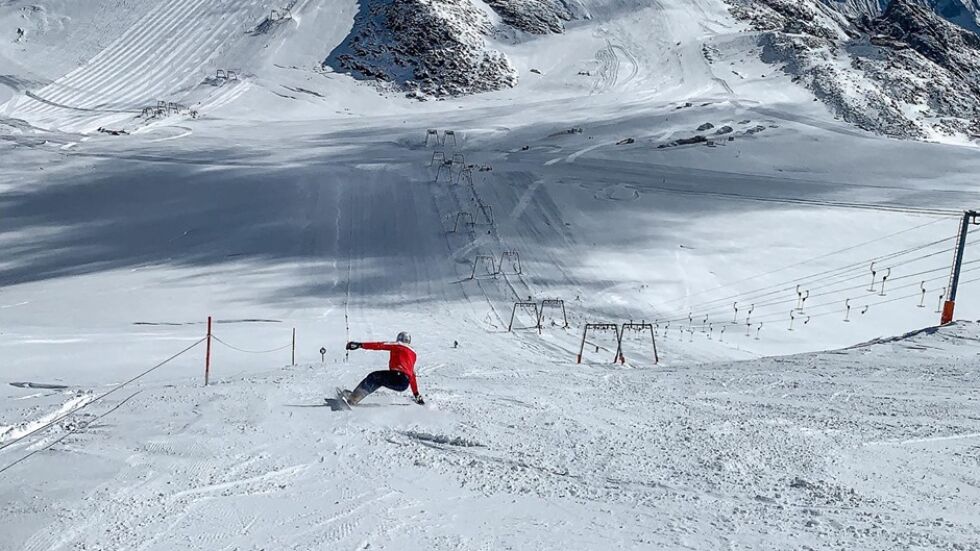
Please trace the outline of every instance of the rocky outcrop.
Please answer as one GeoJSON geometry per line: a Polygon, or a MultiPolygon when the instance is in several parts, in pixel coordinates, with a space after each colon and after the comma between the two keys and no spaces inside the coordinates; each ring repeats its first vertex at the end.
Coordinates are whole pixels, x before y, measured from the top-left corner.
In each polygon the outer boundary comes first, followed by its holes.
{"type": "Polygon", "coordinates": [[[747,21],[759,32],[764,61],[779,65],[798,82],[806,86],[838,116],[863,128],[896,137],[921,138],[961,135],[976,137],[980,132],[980,36],[936,14],[934,0],[889,0],[880,12],[872,1],[851,0],[839,6],[844,11],[838,11],[827,0],[729,0],[734,15],[747,21]]]}
{"type": "MultiPolygon", "coordinates": [[[[914,4],[934,13],[952,23],[972,32],[980,31],[980,2],[976,0],[914,0],[914,4]]],[[[840,13],[849,18],[856,19],[865,16],[872,18],[876,18],[882,15],[893,1],[890,0],[819,0],[826,6],[840,13]]]]}
{"type": "Polygon", "coordinates": [[[349,72],[357,78],[372,80],[420,99],[454,96],[496,90],[517,85],[517,73],[505,55],[488,47],[485,38],[492,30],[492,25],[487,15],[468,0],[365,0],[348,39],[329,56],[324,65],[349,72]]]}
{"type": "Polygon", "coordinates": [[[869,76],[905,97],[927,106],[930,112],[943,118],[941,124],[947,129],[979,133],[977,119],[980,114],[980,36],[939,19],[931,12],[907,0],[895,0],[881,17],[867,22],[872,42],[888,50],[891,66],[857,60],[869,76]]]}
{"type": "Polygon", "coordinates": [[[901,49],[907,46],[927,59],[948,70],[962,75],[976,84],[978,75],[978,63],[977,55],[980,50],[980,37],[974,33],[940,20],[932,13],[908,0],[894,0],[879,18],[861,21],[863,27],[881,44],[887,46],[896,46],[901,49]]]}
{"type": "Polygon", "coordinates": [[[732,13],[738,18],[749,21],[756,30],[795,34],[802,34],[832,40],[847,37],[846,19],[838,12],[818,1],[800,0],[728,0],[732,13]]]}
{"type": "Polygon", "coordinates": [[[501,18],[504,23],[524,32],[541,35],[552,33],[559,34],[564,32],[565,23],[573,19],[573,10],[566,0],[484,0],[501,18]]]}

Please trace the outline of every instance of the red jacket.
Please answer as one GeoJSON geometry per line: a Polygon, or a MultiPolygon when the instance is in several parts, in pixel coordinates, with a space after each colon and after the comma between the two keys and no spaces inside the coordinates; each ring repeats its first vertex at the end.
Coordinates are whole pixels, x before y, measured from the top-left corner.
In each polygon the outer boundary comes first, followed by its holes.
{"type": "Polygon", "coordinates": [[[414,369],[416,361],[416,354],[412,348],[406,344],[400,343],[367,342],[362,344],[362,348],[369,350],[385,350],[390,352],[389,369],[403,373],[408,376],[413,395],[419,395],[414,369]]]}

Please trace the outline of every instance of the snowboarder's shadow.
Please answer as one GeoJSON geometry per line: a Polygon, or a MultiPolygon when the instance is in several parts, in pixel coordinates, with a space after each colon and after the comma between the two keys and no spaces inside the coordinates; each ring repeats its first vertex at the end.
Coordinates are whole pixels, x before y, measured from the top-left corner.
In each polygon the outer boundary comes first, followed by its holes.
{"type": "Polygon", "coordinates": [[[323,403],[309,404],[286,404],[286,407],[305,408],[318,408],[329,407],[333,411],[341,411],[350,409],[342,400],[335,398],[326,398],[323,403]]]}
{"type": "MultiPolygon", "coordinates": [[[[326,398],[322,404],[287,404],[287,407],[329,407],[331,411],[349,411],[351,408],[339,398],[326,398]]],[[[413,404],[387,403],[363,403],[356,406],[358,408],[375,408],[391,406],[408,406],[413,404]]]]}
{"type": "Polygon", "coordinates": [[[362,402],[352,407],[346,405],[346,403],[339,399],[327,399],[328,404],[332,408],[336,407],[340,409],[348,410],[353,409],[374,408],[397,407],[407,407],[413,405],[409,403],[370,402],[366,403],[362,402]]]}

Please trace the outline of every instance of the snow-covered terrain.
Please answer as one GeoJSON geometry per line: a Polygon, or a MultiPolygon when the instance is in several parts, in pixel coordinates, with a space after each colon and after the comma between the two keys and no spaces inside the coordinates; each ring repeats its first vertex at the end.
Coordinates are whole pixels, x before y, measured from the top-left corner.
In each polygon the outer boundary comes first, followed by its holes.
{"type": "Polygon", "coordinates": [[[171,378],[171,385],[151,385],[111,418],[95,422],[55,452],[38,456],[4,480],[4,533],[10,549],[495,549],[832,548],[877,549],[975,549],[980,543],[977,439],[980,434],[977,394],[958,390],[976,385],[980,327],[970,324],[849,350],[748,362],[695,365],[652,371],[599,366],[581,370],[568,362],[533,362],[502,333],[456,349],[431,347],[424,375],[431,407],[421,408],[386,392],[352,414],[316,407],[326,370],[334,380],[352,382],[371,365],[370,358],[223,378],[203,389],[189,379],[171,378]]]}
{"type": "MultiPolygon", "coordinates": [[[[970,321],[887,340],[938,323],[962,212],[977,205],[980,155],[963,134],[957,144],[889,139],[840,119],[802,83],[765,61],[763,37],[721,0],[583,0],[576,2],[425,2],[448,44],[469,44],[425,62],[457,64],[457,53],[498,52],[517,78],[503,86],[481,86],[478,65],[454,65],[436,76],[463,75],[472,87],[410,97],[420,52],[392,52],[419,36],[390,33],[363,12],[371,5],[410,7],[416,2],[140,0],[0,2],[0,535],[0,549],[555,549],[825,549],[976,548],[980,543],[977,468],[979,327],[970,321]],[[342,351],[346,340],[389,340],[400,330],[412,331],[425,407],[385,391],[350,413],[322,407],[324,398],[386,364],[380,353],[342,351]],[[387,75],[402,75],[379,85],[335,63],[366,27],[387,75]],[[613,334],[585,331],[585,323],[628,323],[655,323],[657,365],[649,333],[626,331],[619,365],[613,334]],[[507,21],[504,3],[534,22],[561,21],[541,35],[507,21]],[[214,316],[210,386],[202,386],[207,316],[214,316]]],[[[970,233],[956,309],[959,320],[980,318],[980,268],[970,233]]]]}
{"type": "Polygon", "coordinates": [[[956,7],[957,1],[891,0],[875,3],[854,2],[842,3],[830,0],[728,0],[735,16],[748,21],[758,30],[763,59],[781,65],[784,71],[809,88],[840,117],[865,129],[896,137],[933,139],[942,141],[975,140],[980,134],[980,38],[977,34],[976,5],[956,7]]]}

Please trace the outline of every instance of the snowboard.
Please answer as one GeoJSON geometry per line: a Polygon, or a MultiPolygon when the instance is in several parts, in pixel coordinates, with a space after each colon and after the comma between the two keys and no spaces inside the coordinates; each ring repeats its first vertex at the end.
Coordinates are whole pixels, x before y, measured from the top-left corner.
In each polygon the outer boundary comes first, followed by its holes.
{"type": "Polygon", "coordinates": [[[338,407],[342,409],[351,410],[351,406],[347,400],[345,391],[337,386],[336,391],[336,398],[332,399],[328,398],[326,400],[328,403],[335,402],[338,407]]]}

